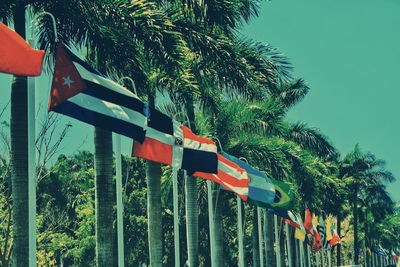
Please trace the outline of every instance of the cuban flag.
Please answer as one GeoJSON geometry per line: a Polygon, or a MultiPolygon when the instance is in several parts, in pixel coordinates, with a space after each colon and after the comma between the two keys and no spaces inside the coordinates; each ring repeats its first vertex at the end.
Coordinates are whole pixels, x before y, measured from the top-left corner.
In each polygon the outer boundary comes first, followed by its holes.
{"type": "Polygon", "coordinates": [[[212,181],[218,183],[226,189],[235,192],[238,196],[244,200],[247,200],[249,189],[248,185],[249,183],[249,179],[246,171],[240,167],[236,164],[223,157],[221,154],[217,154],[218,156],[218,170],[217,174],[204,173],[200,172],[195,172],[192,176],[198,177],[212,181]]]}
{"type": "Polygon", "coordinates": [[[215,142],[203,137],[196,136],[188,127],[182,125],[168,116],[152,108],[149,108],[149,119],[147,125],[145,138],[143,143],[135,142],[132,151],[132,156],[138,157],[172,166],[175,168],[187,170],[191,174],[197,171],[208,173],[217,173],[218,168],[217,149],[215,142]]]}
{"type": "Polygon", "coordinates": [[[80,59],[61,43],[59,43],[57,49],[56,61],[49,102],[48,110],[63,114],[92,125],[98,127],[132,138],[140,142],[144,141],[148,112],[148,106],[143,102],[133,93],[109,79],[92,67],[80,59]]]}
{"type": "Polygon", "coordinates": [[[226,153],[222,152],[222,156],[231,161],[235,163],[241,168],[245,170],[250,178],[248,186],[249,186],[249,190],[248,195],[249,199],[267,204],[275,203],[274,202],[276,192],[274,184],[271,181],[266,175],[244,162],[237,158],[226,153]]]}

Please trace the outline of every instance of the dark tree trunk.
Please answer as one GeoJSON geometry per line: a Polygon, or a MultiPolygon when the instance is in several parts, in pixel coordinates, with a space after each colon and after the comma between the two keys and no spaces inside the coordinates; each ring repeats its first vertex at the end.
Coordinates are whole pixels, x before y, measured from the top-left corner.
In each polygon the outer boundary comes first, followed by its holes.
{"type": "MultiPolygon", "coordinates": [[[[337,266],[341,266],[341,245],[340,243],[336,245],[337,247],[337,266]]],[[[339,215],[338,214],[337,221],[337,233],[340,238],[341,238],[341,219],[339,215]]]]}
{"type": "Polygon", "coordinates": [[[359,247],[358,228],[358,206],[357,202],[358,196],[358,186],[356,183],[355,187],[353,203],[353,207],[354,233],[354,264],[357,265],[359,264],[359,247]]]}
{"type": "Polygon", "coordinates": [[[266,266],[271,267],[276,267],[276,259],[274,249],[274,220],[273,215],[267,212],[265,212],[265,225],[264,230],[265,232],[264,237],[265,235],[266,255],[266,266]]]}
{"type": "MultiPolygon", "coordinates": [[[[162,220],[161,183],[161,178],[162,172],[160,163],[150,161],[146,161],[146,169],[147,185],[148,189],[147,194],[147,202],[148,224],[148,232],[149,250],[150,266],[155,267],[162,267],[163,245],[162,220]]],[[[155,107],[155,100],[153,95],[149,95],[148,98],[150,107],[155,107]]]]}
{"type": "MultiPolygon", "coordinates": [[[[29,255],[28,224],[28,128],[27,105],[27,78],[24,76],[14,76],[14,81],[12,85],[11,100],[10,134],[11,140],[11,178],[12,188],[13,210],[13,249],[12,266],[28,266],[29,255]]],[[[22,4],[17,4],[13,12],[15,31],[24,38],[26,34],[25,29],[25,6],[22,4]]]]}
{"type": "Polygon", "coordinates": [[[255,267],[259,267],[260,265],[259,249],[258,232],[258,228],[257,211],[257,207],[254,206],[253,209],[252,228],[253,226],[252,233],[252,262],[253,262],[252,266],[255,267]]]}
{"type": "Polygon", "coordinates": [[[96,250],[97,266],[103,267],[112,266],[114,259],[113,239],[114,241],[113,221],[114,217],[113,212],[114,199],[115,195],[114,193],[115,189],[113,181],[113,157],[112,134],[111,132],[95,126],[95,133],[94,137],[95,147],[95,182],[96,186],[95,191],[96,221],[96,250]]]}

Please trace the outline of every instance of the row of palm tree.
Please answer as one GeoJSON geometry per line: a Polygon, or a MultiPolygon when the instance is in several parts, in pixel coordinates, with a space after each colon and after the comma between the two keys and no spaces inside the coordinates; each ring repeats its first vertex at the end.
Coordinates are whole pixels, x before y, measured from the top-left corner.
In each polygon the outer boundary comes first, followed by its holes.
{"type": "MultiPolygon", "coordinates": [[[[59,39],[69,45],[88,49],[87,60],[96,65],[102,73],[112,73],[115,77],[128,76],[133,77],[140,96],[153,107],[166,106],[165,99],[157,96],[161,93],[168,96],[175,108],[170,110],[170,115],[185,121],[196,134],[217,137],[223,150],[237,157],[244,157],[253,165],[278,180],[291,182],[296,193],[296,210],[303,210],[307,207],[337,216],[339,229],[341,220],[347,217],[350,202],[353,212],[355,265],[359,260],[359,229],[360,211],[366,214],[364,218],[366,223],[368,217],[383,218],[393,210],[393,205],[384,188],[384,182],[394,180],[393,175],[384,169],[383,163],[371,154],[362,154],[358,148],[342,159],[337,151],[319,131],[302,123],[288,123],[285,119],[288,110],[302,100],[310,89],[302,79],[293,79],[289,62],[277,49],[263,43],[246,40],[239,32],[240,26],[259,13],[260,0],[207,1],[183,0],[166,0],[154,2],[144,0],[90,1],[77,0],[61,1],[15,0],[0,3],[0,16],[13,23],[16,32],[25,37],[25,14],[27,10],[35,15],[45,10],[56,16],[59,39]],[[376,212],[376,207],[380,207],[381,215],[376,212]]],[[[11,147],[13,210],[13,265],[18,266],[28,265],[27,170],[27,77],[16,76],[12,85],[11,106],[11,147]]],[[[94,137],[95,156],[96,256],[97,266],[112,266],[115,257],[113,247],[113,211],[115,191],[113,184],[112,137],[110,132],[96,127],[94,137]]],[[[162,204],[161,197],[162,165],[154,162],[146,162],[149,258],[151,266],[163,266],[162,204]]],[[[188,261],[190,266],[199,266],[199,198],[201,183],[196,177],[185,176],[185,202],[188,261]]],[[[49,20],[43,17],[40,21],[39,44],[50,51],[54,51],[54,34],[49,20]]],[[[214,187],[215,219],[216,229],[221,229],[222,211],[217,200],[218,187],[214,187]]],[[[223,238],[216,236],[218,267],[223,265],[223,238]]],[[[366,234],[371,231],[371,226],[365,223],[366,234]]],[[[341,255],[339,246],[337,255],[339,264],[341,255]]]]}

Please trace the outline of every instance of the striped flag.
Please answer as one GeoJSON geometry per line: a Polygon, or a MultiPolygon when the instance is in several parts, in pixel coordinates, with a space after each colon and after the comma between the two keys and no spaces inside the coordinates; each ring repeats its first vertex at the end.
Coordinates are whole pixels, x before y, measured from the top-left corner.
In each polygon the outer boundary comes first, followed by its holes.
{"type": "Polygon", "coordinates": [[[134,94],[125,88],[108,79],[102,74],[70,52],[63,44],[59,43],[57,49],[56,61],[49,103],[48,110],[66,115],[92,125],[98,127],[121,134],[134,139],[140,142],[144,141],[148,112],[148,106],[144,103],[134,94]]]}
{"type": "Polygon", "coordinates": [[[238,165],[227,159],[220,154],[216,154],[218,155],[218,170],[217,174],[204,173],[200,172],[195,172],[192,176],[198,177],[209,180],[218,183],[226,189],[234,192],[240,197],[244,200],[247,200],[249,189],[248,185],[249,183],[249,179],[246,171],[238,166],[238,165]]]}
{"type": "Polygon", "coordinates": [[[273,184],[269,178],[264,174],[243,161],[237,158],[226,153],[222,152],[222,156],[231,161],[237,164],[238,166],[246,171],[250,179],[248,186],[249,186],[249,190],[248,194],[249,200],[265,203],[263,204],[270,204],[274,202],[275,196],[275,188],[273,184]]]}
{"type": "Polygon", "coordinates": [[[218,168],[217,149],[215,142],[203,137],[196,136],[187,126],[182,126],[176,121],[164,114],[150,107],[149,112],[149,121],[146,128],[146,135],[143,143],[135,142],[132,151],[132,156],[138,157],[157,162],[173,166],[175,168],[187,170],[190,174],[197,171],[207,173],[217,173],[218,168]]]}

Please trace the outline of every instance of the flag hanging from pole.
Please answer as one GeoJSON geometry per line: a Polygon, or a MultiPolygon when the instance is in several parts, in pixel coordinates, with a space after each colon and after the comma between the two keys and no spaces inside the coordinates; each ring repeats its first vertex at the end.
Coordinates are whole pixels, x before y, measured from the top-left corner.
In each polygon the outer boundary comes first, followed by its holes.
{"type": "Polygon", "coordinates": [[[321,246],[322,248],[326,248],[327,246],[327,240],[325,224],[323,218],[322,220],[322,216],[320,216],[319,219],[319,223],[317,227],[317,230],[320,235],[321,242],[321,246]]]}
{"type": "Polygon", "coordinates": [[[270,204],[274,202],[275,196],[275,189],[274,185],[268,177],[264,174],[258,170],[251,166],[245,162],[235,157],[224,152],[221,154],[227,159],[237,164],[238,166],[246,171],[250,179],[249,184],[248,183],[249,188],[248,197],[249,197],[248,201],[252,200],[264,203],[265,204],[270,204]]]}
{"type": "Polygon", "coordinates": [[[180,124],[166,115],[150,107],[149,112],[149,121],[146,128],[146,135],[143,143],[135,142],[132,151],[132,156],[138,157],[157,162],[173,166],[175,168],[187,170],[189,174],[197,171],[205,173],[212,173],[216,174],[218,170],[217,148],[215,143],[209,139],[195,135],[189,128],[180,124]]]}
{"type": "Polygon", "coordinates": [[[21,36],[11,29],[4,24],[0,22],[0,72],[17,75],[28,76],[36,76],[40,75],[42,68],[45,51],[43,50],[36,50],[31,47],[21,36]]]}
{"type": "Polygon", "coordinates": [[[198,177],[212,181],[218,183],[226,189],[235,192],[238,196],[244,200],[247,200],[249,189],[248,185],[249,181],[248,175],[246,171],[233,162],[226,159],[221,154],[217,154],[218,156],[218,173],[216,174],[205,173],[199,172],[195,172],[192,176],[198,177]]]}
{"type": "Polygon", "coordinates": [[[134,94],[125,88],[108,79],[102,74],[76,56],[60,42],[57,47],[56,61],[48,109],[52,111],[66,115],[92,125],[98,127],[132,138],[140,142],[144,141],[148,112],[148,106],[143,102],[134,94]]]}

